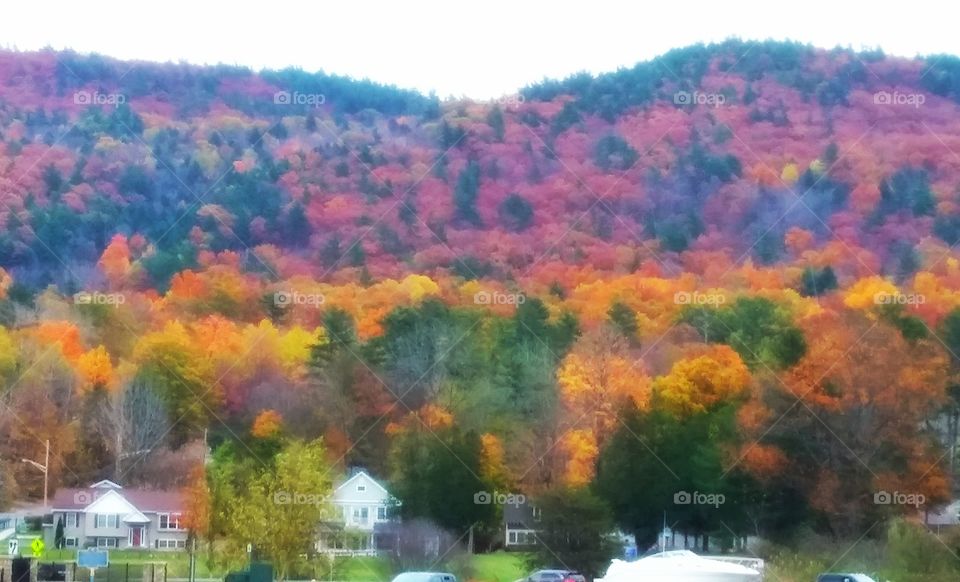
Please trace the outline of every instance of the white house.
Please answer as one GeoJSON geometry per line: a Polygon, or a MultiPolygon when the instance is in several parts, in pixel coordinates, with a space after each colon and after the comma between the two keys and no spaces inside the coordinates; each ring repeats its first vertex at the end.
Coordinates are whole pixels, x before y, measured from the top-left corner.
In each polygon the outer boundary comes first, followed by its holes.
{"type": "Polygon", "coordinates": [[[183,501],[181,492],[132,489],[128,490],[109,480],[103,480],[86,488],[58,490],[52,502],[52,522],[44,525],[44,538],[48,547],[54,547],[57,525],[63,522],[65,547],[80,548],[180,549],[185,547],[188,532],[181,525],[183,501]]]}
{"type": "Polygon", "coordinates": [[[504,546],[509,549],[521,548],[536,545],[538,529],[541,516],[540,509],[528,501],[517,504],[507,504],[503,506],[504,546]]]}
{"type": "Polygon", "coordinates": [[[385,487],[363,470],[354,470],[349,477],[333,490],[332,501],[339,519],[329,521],[323,524],[317,546],[318,551],[326,553],[365,554],[374,554],[381,548],[376,531],[378,524],[385,524],[393,520],[393,509],[396,505],[396,500],[385,487]]]}

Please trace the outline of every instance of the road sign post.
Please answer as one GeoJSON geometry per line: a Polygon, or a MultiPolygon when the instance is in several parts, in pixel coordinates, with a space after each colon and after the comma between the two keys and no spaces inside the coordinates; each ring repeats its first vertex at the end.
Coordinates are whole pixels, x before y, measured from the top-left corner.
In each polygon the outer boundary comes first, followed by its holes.
{"type": "Polygon", "coordinates": [[[77,555],[77,566],[88,568],[90,573],[90,582],[95,582],[95,572],[97,568],[105,568],[109,566],[109,560],[108,551],[104,550],[78,550],[77,555]]]}
{"type": "Polygon", "coordinates": [[[16,557],[20,555],[19,546],[19,539],[15,537],[8,540],[8,554],[12,557],[16,557]]]}

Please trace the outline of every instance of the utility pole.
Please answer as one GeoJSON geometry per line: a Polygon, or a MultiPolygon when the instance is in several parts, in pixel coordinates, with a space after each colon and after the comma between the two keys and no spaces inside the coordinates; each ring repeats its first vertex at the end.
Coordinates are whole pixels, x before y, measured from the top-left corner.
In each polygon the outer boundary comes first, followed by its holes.
{"type": "Polygon", "coordinates": [[[188,576],[189,582],[196,582],[196,538],[195,534],[191,534],[191,544],[189,556],[189,565],[188,576]]]}
{"type": "Polygon", "coordinates": [[[118,430],[116,437],[116,450],[115,459],[114,478],[114,482],[119,482],[121,474],[122,444],[122,430],[118,430]]]}
{"type": "Polygon", "coordinates": [[[43,465],[37,462],[29,459],[21,459],[22,462],[32,465],[43,473],[44,477],[44,490],[43,505],[45,510],[48,504],[48,489],[49,477],[48,472],[49,462],[50,442],[48,438],[45,442],[45,459],[43,465]]]}

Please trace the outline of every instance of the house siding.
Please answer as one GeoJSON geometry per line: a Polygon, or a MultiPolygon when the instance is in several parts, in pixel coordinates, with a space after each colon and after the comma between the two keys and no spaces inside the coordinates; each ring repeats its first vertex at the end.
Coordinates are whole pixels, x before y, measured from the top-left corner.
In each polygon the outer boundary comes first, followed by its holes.
{"type": "Polygon", "coordinates": [[[365,473],[361,472],[345,482],[334,492],[333,503],[340,510],[344,524],[348,527],[373,532],[376,523],[389,521],[389,511],[391,503],[391,496],[382,486],[365,473]],[[384,516],[380,517],[380,508],[384,509],[384,516]],[[361,517],[364,509],[366,510],[366,518],[361,517]]]}

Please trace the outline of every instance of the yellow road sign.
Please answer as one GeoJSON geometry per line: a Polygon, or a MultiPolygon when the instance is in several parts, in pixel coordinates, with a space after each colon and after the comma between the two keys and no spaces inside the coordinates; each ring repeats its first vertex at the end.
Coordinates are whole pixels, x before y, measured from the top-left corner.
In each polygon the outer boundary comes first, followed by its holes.
{"type": "Polygon", "coordinates": [[[45,544],[42,539],[36,537],[31,544],[31,549],[35,557],[42,557],[43,553],[45,549],[45,544]]]}

